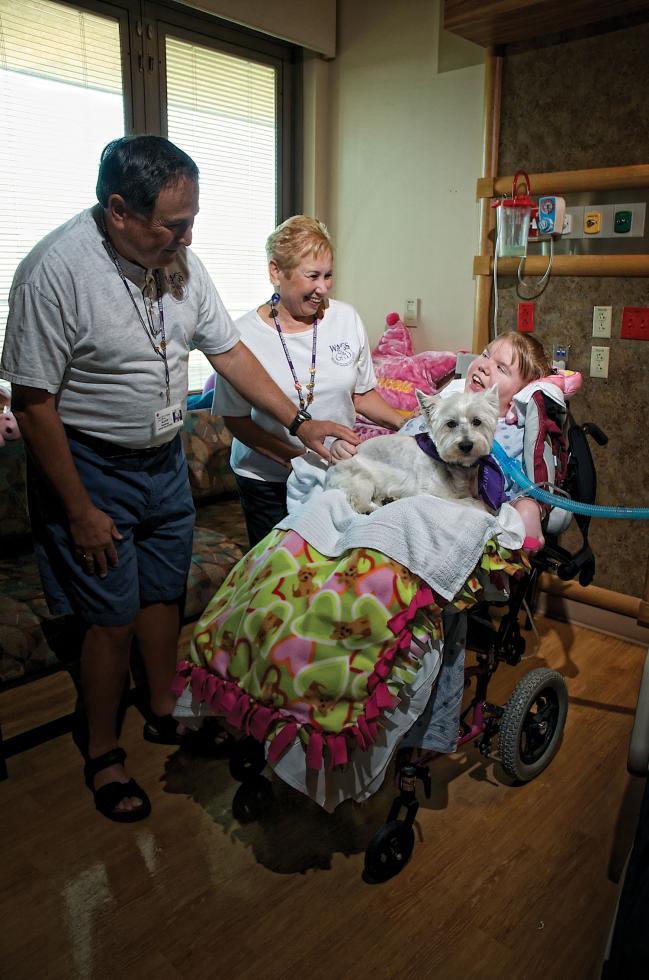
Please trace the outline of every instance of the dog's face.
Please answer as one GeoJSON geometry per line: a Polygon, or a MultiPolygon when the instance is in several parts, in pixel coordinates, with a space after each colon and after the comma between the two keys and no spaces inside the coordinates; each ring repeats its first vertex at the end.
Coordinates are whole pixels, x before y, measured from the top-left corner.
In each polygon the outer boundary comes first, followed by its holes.
{"type": "Polygon", "coordinates": [[[499,415],[499,402],[498,389],[495,385],[484,393],[460,392],[443,399],[440,395],[429,396],[417,389],[416,394],[426,426],[440,456],[445,462],[471,466],[482,456],[490,454],[499,415]]]}

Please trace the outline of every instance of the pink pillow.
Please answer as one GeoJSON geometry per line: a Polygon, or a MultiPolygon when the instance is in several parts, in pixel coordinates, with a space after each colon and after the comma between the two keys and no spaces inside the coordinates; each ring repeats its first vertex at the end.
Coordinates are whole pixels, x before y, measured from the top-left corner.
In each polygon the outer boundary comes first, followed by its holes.
{"type": "Polygon", "coordinates": [[[387,328],[379,340],[377,345],[372,352],[373,356],[401,355],[412,356],[413,352],[412,341],[407,329],[397,313],[391,312],[386,317],[387,328]]]}
{"type": "Polygon", "coordinates": [[[391,406],[407,415],[419,408],[414,390],[418,388],[427,394],[435,394],[439,383],[453,371],[456,363],[456,355],[450,352],[428,351],[413,355],[411,338],[405,326],[396,313],[386,316],[387,329],[372,352],[373,363],[377,379],[377,390],[391,406]]]}

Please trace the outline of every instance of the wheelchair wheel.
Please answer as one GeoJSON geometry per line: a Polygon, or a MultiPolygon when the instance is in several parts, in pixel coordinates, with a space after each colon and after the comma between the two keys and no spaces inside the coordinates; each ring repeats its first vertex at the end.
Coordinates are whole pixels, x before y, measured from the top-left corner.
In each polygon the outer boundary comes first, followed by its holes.
{"type": "Polygon", "coordinates": [[[540,668],[531,671],[517,684],[505,708],[500,724],[500,758],[502,767],[509,776],[521,782],[528,782],[541,773],[550,763],[561,743],[568,705],[568,694],[564,679],[558,672],[545,668],[540,668]]]}
{"type": "Polygon", "coordinates": [[[365,872],[368,878],[374,882],[384,882],[398,874],[407,863],[412,853],[414,846],[414,833],[412,827],[399,820],[394,820],[389,822],[377,831],[367,846],[365,854],[365,872]]]}
{"type": "Polygon", "coordinates": [[[232,810],[234,816],[241,824],[246,824],[265,816],[269,811],[272,805],[274,797],[272,786],[269,780],[261,775],[242,783],[238,788],[233,799],[232,810]]]}
{"type": "Polygon", "coordinates": [[[251,736],[246,736],[234,745],[230,754],[229,767],[232,778],[243,783],[259,775],[265,767],[266,761],[263,745],[251,736]]]}

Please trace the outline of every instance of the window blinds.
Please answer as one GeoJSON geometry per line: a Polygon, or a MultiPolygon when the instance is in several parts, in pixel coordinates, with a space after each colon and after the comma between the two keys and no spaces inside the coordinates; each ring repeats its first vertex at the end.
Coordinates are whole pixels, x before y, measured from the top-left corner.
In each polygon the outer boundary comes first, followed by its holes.
{"type": "MultiPolygon", "coordinates": [[[[277,73],[276,67],[166,36],[166,58],[168,137],[192,156],[200,170],[200,211],[195,224],[193,246],[213,279],[226,307],[234,318],[265,301],[270,292],[264,243],[276,222],[277,179],[276,175],[277,133],[276,103],[277,73]]],[[[200,388],[212,369],[198,352],[190,354],[190,389],[200,388]]]]}
{"type": "Polygon", "coordinates": [[[0,114],[2,121],[0,164],[4,191],[0,198],[0,344],[1,348],[8,310],[8,292],[18,263],[41,237],[96,201],[94,190],[100,153],[106,142],[125,133],[118,21],[45,0],[0,0],[0,114]]]}

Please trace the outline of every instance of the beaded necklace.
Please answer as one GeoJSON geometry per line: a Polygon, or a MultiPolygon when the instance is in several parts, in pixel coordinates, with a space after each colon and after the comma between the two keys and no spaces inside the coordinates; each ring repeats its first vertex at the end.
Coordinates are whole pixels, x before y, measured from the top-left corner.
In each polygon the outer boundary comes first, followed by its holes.
{"type": "Polygon", "coordinates": [[[273,293],[270,302],[270,313],[282,344],[285,356],[292,374],[298,397],[300,409],[304,411],[313,401],[315,384],[317,343],[317,334],[318,316],[314,314],[313,325],[313,336],[310,375],[310,379],[306,386],[307,396],[305,401],[302,393],[303,387],[299,381],[278,319],[277,308],[280,298],[279,293],[273,293]]]}

